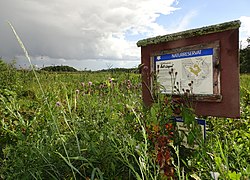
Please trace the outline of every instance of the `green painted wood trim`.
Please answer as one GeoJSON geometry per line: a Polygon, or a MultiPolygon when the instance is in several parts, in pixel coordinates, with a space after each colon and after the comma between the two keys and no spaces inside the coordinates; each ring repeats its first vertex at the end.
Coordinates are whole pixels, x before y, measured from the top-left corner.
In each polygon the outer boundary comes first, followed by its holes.
{"type": "Polygon", "coordinates": [[[165,42],[173,41],[181,39],[189,38],[191,37],[200,36],[213,33],[221,32],[229,30],[236,29],[240,27],[241,23],[239,20],[234,20],[236,21],[232,21],[214,25],[202,27],[202,28],[193,29],[175,33],[171,34],[164,35],[162,36],[158,36],[141,40],[140,39],[137,43],[137,46],[140,47],[149,45],[153,44],[157,44],[165,42]]]}

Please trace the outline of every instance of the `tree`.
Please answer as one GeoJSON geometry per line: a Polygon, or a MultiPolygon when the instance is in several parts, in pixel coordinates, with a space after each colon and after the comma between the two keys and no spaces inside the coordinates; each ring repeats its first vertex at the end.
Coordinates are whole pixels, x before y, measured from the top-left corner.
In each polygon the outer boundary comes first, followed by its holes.
{"type": "Polygon", "coordinates": [[[41,70],[53,72],[74,72],[78,71],[74,68],[69,66],[65,66],[61,65],[62,66],[50,66],[42,68],[41,70]]]}
{"type": "Polygon", "coordinates": [[[248,44],[246,48],[240,50],[240,72],[243,73],[250,73],[250,36],[247,40],[248,44]]]}

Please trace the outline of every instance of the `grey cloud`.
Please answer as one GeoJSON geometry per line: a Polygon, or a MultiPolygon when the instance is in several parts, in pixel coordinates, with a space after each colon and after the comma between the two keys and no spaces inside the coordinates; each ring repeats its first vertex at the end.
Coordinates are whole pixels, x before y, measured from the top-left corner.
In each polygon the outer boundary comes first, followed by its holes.
{"type": "Polygon", "coordinates": [[[110,60],[117,60],[122,61],[127,60],[134,61],[138,61],[140,55],[134,42],[129,41],[125,39],[125,33],[131,32],[135,33],[147,33],[151,26],[155,26],[154,22],[159,13],[168,14],[176,9],[170,6],[175,0],[164,1],[162,0],[139,0],[135,1],[127,0],[94,0],[41,0],[1,0],[0,5],[1,9],[0,14],[0,56],[8,58],[19,57],[23,54],[18,45],[12,32],[6,21],[10,21],[23,41],[27,49],[32,57],[48,56],[55,63],[55,59],[76,60],[87,60],[91,59],[110,60]],[[158,9],[154,5],[155,3],[161,4],[158,9]],[[165,6],[161,6],[163,3],[165,6]]]}

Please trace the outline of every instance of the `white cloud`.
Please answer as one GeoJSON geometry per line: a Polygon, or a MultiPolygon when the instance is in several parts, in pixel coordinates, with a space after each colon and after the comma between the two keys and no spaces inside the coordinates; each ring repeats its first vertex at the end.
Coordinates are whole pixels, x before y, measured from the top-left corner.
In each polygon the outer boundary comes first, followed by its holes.
{"type": "Polygon", "coordinates": [[[17,0],[0,1],[1,10],[0,15],[0,41],[6,44],[0,44],[0,56],[7,57],[19,57],[22,53],[11,33],[9,28],[5,22],[7,19],[11,22],[22,39],[32,57],[40,57],[41,55],[49,57],[53,62],[55,59],[78,60],[100,59],[125,61],[126,60],[134,61],[139,59],[140,55],[140,49],[136,47],[136,42],[126,40],[126,34],[138,35],[142,34],[148,37],[165,33],[165,29],[155,22],[157,17],[161,14],[166,15],[176,10],[172,5],[176,0],[138,0],[134,1],[128,0],[72,0],[74,1],[66,0],[27,0],[23,1],[17,0]]]}
{"type": "Polygon", "coordinates": [[[176,29],[177,32],[185,30],[188,28],[190,21],[192,21],[192,19],[198,15],[198,12],[195,10],[191,10],[193,11],[190,11],[182,18],[178,24],[178,27],[176,29]]]}
{"type": "Polygon", "coordinates": [[[240,33],[240,38],[242,46],[245,47],[247,45],[247,41],[246,41],[248,37],[249,39],[250,35],[250,17],[244,16],[242,16],[239,18],[241,22],[240,33]]]}

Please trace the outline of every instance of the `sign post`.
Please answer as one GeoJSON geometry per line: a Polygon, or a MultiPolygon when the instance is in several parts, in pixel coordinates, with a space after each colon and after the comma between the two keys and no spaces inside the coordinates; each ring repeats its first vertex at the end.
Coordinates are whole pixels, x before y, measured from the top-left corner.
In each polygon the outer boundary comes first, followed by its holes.
{"type": "MultiPolygon", "coordinates": [[[[160,84],[160,89],[159,93],[172,97],[171,102],[171,106],[173,110],[173,119],[177,127],[179,135],[181,138],[181,144],[190,149],[189,145],[193,146],[197,145],[196,136],[192,133],[201,130],[201,134],[205,140],[206,126],[205,120],[195,119],[196,116],[211,116],[236,118],[240,117],[239,82],[239,33],[240,21],[232,21],[224,23],[162,36],[159,36],[138,41],[136,46],[141,47],[142,81],[142,95],[145,106],[151,106],[154,101],[153,91],[154,89],[153,84],[160,84]],[[189,107],[191,105],[194,112],[195,116],[189,107]],[[182,113],[183,117],[177,117],[182,113]],[[185,107],[187,102],[188,108],[185,107]],[[180,105],[185,108],[181,109],[180,105]]],[[[166,135],[158,137],[161,141],[156,145],[157,149],[157,159],[165,175],[169,175],[173,177],[173,173],[169,174],[171,169],[170,156],[170,150],[165,147],[169,141],[166,135]]],[[[165,128],[173,127],[167,124],[165,128]]]]}
{"type": "Polygon", "coordinates": [[[177,96],[181,96],[182,94],[189,93],[193,102],[193,108],[197,116],[212,116],[238,118],[240,115],[239,88],[239,60],[238,56],[239,44],[239,33],[240,21],[232,21],[224,23],[167,35],[150,38],[138,41],[136,46],[141,47],[141,62],[144,67],[142,71],[143,85],[143,100],[146,106],[150,106],[153,102],[151,91],[153,87],[153,82],[156,81],[161,85],[160,93],[177,96]],[[156,80],[152,74],[156,74],[156,80]]]}

